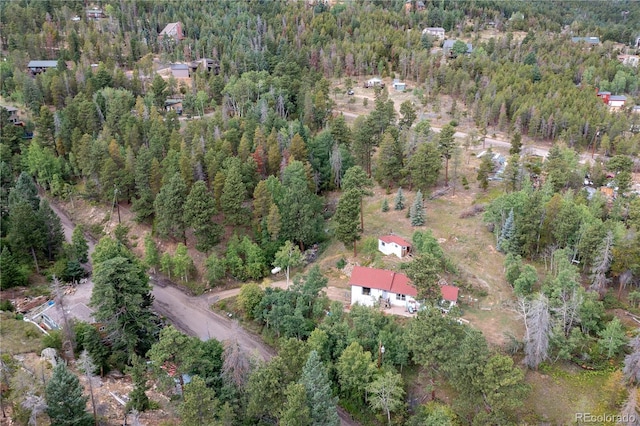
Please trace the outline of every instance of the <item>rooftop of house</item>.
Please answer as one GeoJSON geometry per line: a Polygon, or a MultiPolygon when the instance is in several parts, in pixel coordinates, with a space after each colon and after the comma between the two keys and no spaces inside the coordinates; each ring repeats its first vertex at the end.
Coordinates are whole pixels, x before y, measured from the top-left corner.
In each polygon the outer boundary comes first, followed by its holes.
{"type": "Polygon", "coordinates": [[[441,291],[443,299],[449,301],[455,302],[458,300],[459,288],[454,286],[447,285],[443,285],[442,287],[441,285],[441,291]]]}
{"type": "Polygon", "coordinates": [[[391,235],[386,235],[379,237],[379,240],[383,241],[385,243],[394,243],[400,245],[398,246],[406,247],[410,247],[411,243],[400,237],[399,236],[390,234],[391,235]]]}
{"type": "MultiPolygon", "coordinates": [[[[457,40],[449,39],[448,39],[444,41],[443,46],[443,50],[451,50],[457,40]]],[[[467,47],[467,53],[471,53],[473,49],[471,43],[466,43],[467,47]]]]}
{"type": "Polygon", "coordinates": [[[403,274],[388,270],[355,266],[352,273],[350,281],[350,285],[372,288],[387,291],[398,294],[403,294],[415,297],[418,294],[416,288],[410,284],[409,278],[403,274]]]}
{"type": "Polygon", "coordinates": [[[445,29],[441,27],[428,27],[424,29],[423,32],[445,32],[445,29]]]}
{"type": "Polygon", "coordinates": [[[174,22],[172,23],[168,23],[165,27],[161,32],[160,35],[169,35],[177,31],[178,31],[178,27],[182,24],[179,22],[174,22]]]}
{"type": "MultiPolygon", "coordinates": [[[[74,319],[89,323],[94,323],[93,314],[93,310],[83,303],[77,303],[77,304],[64,308],[69,319],[74,319]]],[[[59,304],[57,304],[51,309],[46,312],[47,316],[57,323],[61,328],[64,324],[64,315],[59,304]]]]}
{"type": "Polygon", "coordinates": [[[15,107],[9,106],[0,105],[0,107],[6,109],[9,113],[16,112],[19,110],[15,107]]]}
{"type": "Polygon", "coordinates": [[[626,101],[626,96],[622,95],[611,95],[609,99],[611,101],[626,101]]]}
{"type": "Polygon", "coordinates": [[[585,42],[589,44],[597,44],[601,43],[599,37],[592,36],[589,36],[585,37],[572,37],[572,42],[576,43],[579,42],[585,42]]]}
{"type": "Polygon", "coordinates": [[[183,64],[180,63],[176,64],[171,64],[171,66],[170,66],[172,70],[188,70],[189,68],[190,67],[186,64],[183,64]]]}
{"type": "Polygon", "coordinates": [[[50,68],[57,67],[58,61],[54,60],[33,60],[28,63],[28,67],[31,68],[50,68]]]}

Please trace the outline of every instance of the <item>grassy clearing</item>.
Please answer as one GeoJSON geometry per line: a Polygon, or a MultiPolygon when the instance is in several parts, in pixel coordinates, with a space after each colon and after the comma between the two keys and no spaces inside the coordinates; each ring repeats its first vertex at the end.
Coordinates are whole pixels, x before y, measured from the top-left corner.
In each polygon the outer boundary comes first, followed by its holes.
{"type": "Polygon", "coordinates": [[[0,353],[7,353],[12,355],[31,352],[37,352],[41,349],[43,333],[37,329],[35,325],[16,318],[15,314],[2,312],[0,315],[0,353]]]}
{"type": "MultiPolygon", "coordinates": [[[[406,215],[406,210],[381,212],[381,204],[385,197],[392,207],[396,192],[387,195],[382,188],[376,188],[373,196],[365,199],[365,232],[362,238],[372,237],[377,239],[381,235],[392,232],[409,239],[416,229],[430,229],[441,245],[443,249],[460,271],[455,283],[464,289],[462,294],[470,294],[479,300],[470,310],[463,306],[465,318],[470,320],[472,325],[481,330],[492,344],[501,345],[505,342],[505,335],[509,333],[519,337],[522,335],[522,327],[516,316],[506,307],[513,298],[512,290],[504,278],[503,263],[504,256],[495,250],[495,240],[482,221],[482,214],[460,220],[460,212],[477,203],[479,192],[474,188],[467,190],[458,188],[455,195],[450,193],[440,198],[425,201],[427,226],[419,228],[412,227],[406,215]],[[481,311],[479,307],[491,309],[491,311],[481,311]]],[[[487,202],[501,194],[501,188],[497,187],[479,195],[482,202],[487,202]]],[[[388,267],[398,262],[392,256],[382,256],[382,262],[388,267]]],[[[415,192],[405,190],[406,204],[410,206],[415,196],[415,192]]],[[[475,164],[472,160],[463,171],[469,176],[475,164]]],[[[337,246],[332,254],[338,258],[340,252],[337,246]]]]}
{"type": "MultiPolygon", "coordinates": [[[[604,414],[607,409],[604,403],[609,397],[606,384],[612,372],[604,371],[593,371],[583,370],[571,365],[555,364],[551,366],[544,366],[538,371],[527,371],[526,381],[531,385],[531,393],[523,405],[528,408],[525,419],[534,423],[563,424],[574,424],[576,420],[575,413],[604,414]]],[[[608,409],[608,414],[615,414],[608,409]]]]}

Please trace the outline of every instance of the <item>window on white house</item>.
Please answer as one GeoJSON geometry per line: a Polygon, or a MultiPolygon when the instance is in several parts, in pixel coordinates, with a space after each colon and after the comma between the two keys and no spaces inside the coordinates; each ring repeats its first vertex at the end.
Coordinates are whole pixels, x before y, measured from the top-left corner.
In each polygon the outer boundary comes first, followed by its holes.
{"type": "Polygon", "coordinates": [[[365,295],[370,295],[371,293],[371,288],[363,287],[362,294],[365,295]]]}
{"type": "Polygon", "coordinates": [[[406,299],[406,295],[402,294],[396,294],[396,300],[400,300],[405,301],[406,299]]]}
{"type": "Polygon", "coordinates": [[[384,246],[385,246],[385,242],[382,242],[381,240],[381,245],[384,246]]]}

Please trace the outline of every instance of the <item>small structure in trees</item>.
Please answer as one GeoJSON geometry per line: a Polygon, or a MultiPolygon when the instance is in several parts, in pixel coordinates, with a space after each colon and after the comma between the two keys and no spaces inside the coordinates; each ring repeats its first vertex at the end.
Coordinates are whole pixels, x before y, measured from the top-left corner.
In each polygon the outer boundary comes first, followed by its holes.
{"type": "Polygon", "coordinates": [[[406,89],[406,83],[404,82],[398,81],[400,80],[395,79],[392,84],[395,91],[404,92],[406,89]]]}
{"type": "Polygon", "coordinates": [[[378,250],[386,255],[394,254],[399,258],[403,258],[411,252],[411,243],[404,239],[396,235],[390,234],[379,237],[378,242],[378,250]]]}
{"type": "Polygon", "coordinates": [[[378,87],[384,88],[384,83],[382,79],[377,77],[373,77],[365,82],[365,88],[369,88],[378,87]]]}
{"type": "Polygon", "coordinates": [[[174,22],[172,23],[168,23],[160,33],[158,37],[160,41],[165,38],[170,38],[179,41],[183,39],[184,35],[181,22],[174,22]]]}
{"type": "Polygon", "coordinates": [[[444,312],[448,312],[452,307],[457,305],[457,302],[459,294],[459,288],[455,286],[447,285],[442,285],[441,288],[442,299],[440,303],[441,307],[444,312]]]}

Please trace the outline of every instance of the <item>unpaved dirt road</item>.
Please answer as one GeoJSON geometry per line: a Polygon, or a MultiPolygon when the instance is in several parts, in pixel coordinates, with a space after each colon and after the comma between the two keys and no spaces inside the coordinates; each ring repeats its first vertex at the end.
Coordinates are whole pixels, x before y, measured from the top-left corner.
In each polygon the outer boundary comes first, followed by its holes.
{"type": "MultiPolygon", "coordinates": [[[[184,332],[198,337],[203,340],[214,338],[221,341],[232,339],[237,339],[241,347],[248,352],[255,353],[261,358],[267,360],[275,353],[257,337],[249,333],[232,320],[211,311],[207,302],[213,295],[209,293],[206,298],[191,297],[174,287],[153,285],[154,307],[158,313],[166,317],[178,328],[184,332]]],[[[60,218],[67,241],[70,241],[75,225],[66,213],[52,202],[51,207],[60,218]]],[[[78,286],[75,296],[85,296],[86,300],[74,300],[75,303],[82,302],[88,305],[93,286],[93,282],[89,279],[87,282],[78,286]]],[[[90,255],[96,246],[93,241],[88,241],[90,255]]],[[[227,297],[235,295],[231,292],[227,297]]],[[[153,278],[150,283],[154,284],[153,278]]]]}
{"type": "Polygon", "coordinates": [[[214,338],[221,341],[230,340],[237,340],[240,346],[246,351],[256,355],[260,358],[266,360],[276,353],[261,342],[260,338],[249,333],[233,320],[211,311],[204,298],[188,296],[177,288],[170,286],[162,287],[154,285],[152,293],[154,297],[154,309],[160,314],[166,317],[178,328],[188,334],[196,336],[203,340],[214,338]]]}
{"type": "MultiPolygon", "coordinates": [[[[213,293],[207,293],[198,297],[191,297],[171,285],[163,286],[153,285],[152,293],[155,299],[153,307],[160,314],[166,317],[172,324],[185,333],[195,336],[203,340],[214,338],[221,341],[230,340],[237,340],[242,349],[264,360],[268,360],[275,355],[275,351],[269,347],[258,337],[245,330],[234,320],[212,312],[209,308],[214,301],[238,295],[239,289],[235,289],[213,293]]],[[[75,225],[64,211],[51,202],[51,208],[60,218],[64,231],[66,239],[70,242],[75,225]]],[[[86,283],[79,285],[76,294],[77,299],[81,293],[86,299],[83,303],[88,304],[94,283],[89,279],[86,283]]],[[[342,426],[359,426],[346,411],[338,406],[338,412],[342,426]]],[[[95,243],[88,240],[90,254],[94,251],[95,243]]],[[[287,284],[283,282],[271,284],[280,287],[287,284]]],[[[154,284],[153,278],[150,283],[154,284]]]]}

